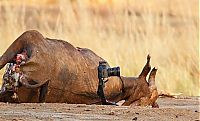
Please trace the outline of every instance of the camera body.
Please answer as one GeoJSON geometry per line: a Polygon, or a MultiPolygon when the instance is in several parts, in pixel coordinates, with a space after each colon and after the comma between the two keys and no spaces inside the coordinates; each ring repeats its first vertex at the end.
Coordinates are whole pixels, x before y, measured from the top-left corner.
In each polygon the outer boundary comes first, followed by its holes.
{"type": "Polygon", "coordinates": [[[109,68],[106,62],[105,61],[101,61],[99,62],[98,71],[98,78],[100,79],[104,78],[102,79],[107,78],[111,76],[118,76],[119,78],[120,74],[120,67],[117,67],[109,68]]]}
{"type": "Polygon", "coordinates": [[[105,84],[108,80],[108,77],[112,76],[116,76],[120,77],[120,67],[118,67],[110,68],[107,63],[108,62],[102,61],[99,62],[98,71],[98,75],[99,83],[97,93],[101,100],[101,103],[104,105],[116,105],[116,103],[114,103],[107,101],[105,97],[103,87],[104,89],[105,84]]]}

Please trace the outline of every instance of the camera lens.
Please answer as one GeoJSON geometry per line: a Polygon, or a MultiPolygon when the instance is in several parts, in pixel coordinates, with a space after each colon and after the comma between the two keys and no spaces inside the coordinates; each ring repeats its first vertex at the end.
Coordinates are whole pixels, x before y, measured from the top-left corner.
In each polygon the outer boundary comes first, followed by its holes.
{"type": "Polygon", "coordinates": [[[120,67],[116,67],[112,68],[108,68],[107,72],[108,70],[108,76],[120,76],[120,67]]]}

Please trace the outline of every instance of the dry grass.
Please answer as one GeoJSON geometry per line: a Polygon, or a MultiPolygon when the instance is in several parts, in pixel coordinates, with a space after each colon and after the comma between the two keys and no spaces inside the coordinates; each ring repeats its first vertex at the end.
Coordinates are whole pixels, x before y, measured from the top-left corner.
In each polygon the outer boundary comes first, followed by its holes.
{"type": "Polygon", "coordinates": [[[115,2],[110,0],[109,4],[105,2],[91,2],[78,0],[74,2],[58,0],[53,0],[49,3],[43,3],[40,7],[30,3],[18,2],[21,0],[15,0],[18,4],[0,0],[1,7],[0,12],[0,54],[2,54],[11,43],[20,35],[25,31],[29,29],[35,29],[41,32],[45,36],[51,38],[64,39],[76,46],[85,47],[91,49],[104,58],[113,66],[119,65],[122,69],[122,74],[128,76],[134,76],[139,74],[146,61],[147,54],[150,53],[152,57],[152,64],[159,68],[156,81],[159,89],[175,93],[182,93],[185,95],[200,95],[199,66],[199,25],[198,0],[153,0],[148,0],[148,2],[137,0],[132,0],[121,2],[117,0],[115,2]]]}

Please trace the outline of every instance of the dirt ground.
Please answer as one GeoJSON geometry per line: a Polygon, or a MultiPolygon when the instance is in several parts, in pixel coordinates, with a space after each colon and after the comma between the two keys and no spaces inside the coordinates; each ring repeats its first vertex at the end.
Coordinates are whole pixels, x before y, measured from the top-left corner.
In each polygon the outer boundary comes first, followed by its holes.
{"type": "Polygon", "coordinates": [[[26,104],[24,103],[20,104],[16,104],[0,103],[0,118],[2,121],[7,120],[17,121],[30,120],[72,120],[72,121],[77,120],[121,120],[125,121],[136,120],[140,121],[144,120],[145,121],[149,120],[154,121],[162,120],[167,121],[173,120],[190,121],[200,121],[200,97],[180,97],[178,98],[159,98],[158,101],[160,108],[140,107],[118,106],[109,106],[95,105],[73,104],[69,104],[61,103],[63,104],[53,103],[45,103],[39,104],[41,103],[26,104]]]}

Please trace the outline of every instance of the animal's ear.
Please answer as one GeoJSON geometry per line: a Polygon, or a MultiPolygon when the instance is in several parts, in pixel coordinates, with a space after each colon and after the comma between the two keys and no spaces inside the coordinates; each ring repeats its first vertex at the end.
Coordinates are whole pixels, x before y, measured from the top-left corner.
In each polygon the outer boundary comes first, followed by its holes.
{"type": "Polygon", "coordinates": [[[153,88],[156,88],[155,81],[155,79],[156,73],[158,69],[155,67],[154,67],[150,73],[148,81],[149,85],[149,88],[153,90],[153,88]]]}
{"type": "Polygon", "coordinates": [[[139,76],[141,78],[146,78],[146,77],[151,69],[150,63],[150,59],[151,57],[148,53],[147,60],[147,61],[142,71],[139,76]]]}
{"type": "Polygon", "coordinates": [[[148,81],[150,91],[151,95],[150,100],[152,107],[160,107],[156,104],[155,104],[157,99],[159,95],[158,94],[157,88],[155,82],[155,78],[157,70],[157,69],[155,66],[150,73],[148,81]]]}

